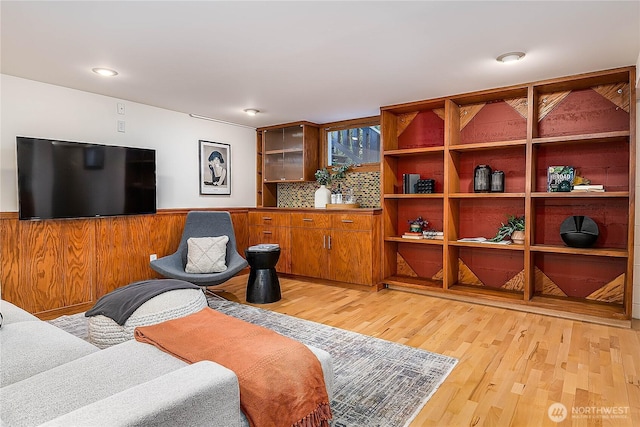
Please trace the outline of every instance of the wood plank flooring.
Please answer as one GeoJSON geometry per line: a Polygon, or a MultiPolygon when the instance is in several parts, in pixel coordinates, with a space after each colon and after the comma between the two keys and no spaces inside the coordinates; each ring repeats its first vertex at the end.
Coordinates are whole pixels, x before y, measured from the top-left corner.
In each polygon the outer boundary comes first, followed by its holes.
{"type": "MultiPolygon", "coordinates": [[[[280,276],[283,299],[275,303],[255,306],[458,358],[459,362],[451,374],[418,415],[410,426],[640,426],[640,333],[636,322],[633,329],[624,329],[455,301],[388,289],[376,293],[332,286],[280,276]],[[549,406],[557,402],[567,407],[567,419],[561,422],[552,421],[548,414],[549,406]]],[[[228,299],[245,304],[246,274],[212,289],[228,299]]]]}

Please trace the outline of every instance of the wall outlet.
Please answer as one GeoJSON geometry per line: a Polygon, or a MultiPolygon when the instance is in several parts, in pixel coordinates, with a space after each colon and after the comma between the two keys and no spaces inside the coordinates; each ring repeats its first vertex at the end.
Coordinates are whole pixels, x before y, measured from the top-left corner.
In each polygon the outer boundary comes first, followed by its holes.
{"type": "Polygon", "coordinates": [[[120,115],[125,115],[125,104],[123,103],[117,103],[117,113],[120,115]]]}
{"type": "Polygon", "coordinates": [[[149,257],[150,261],[153,261],[157,259],[157,254],[151,254],[149,257]]]}

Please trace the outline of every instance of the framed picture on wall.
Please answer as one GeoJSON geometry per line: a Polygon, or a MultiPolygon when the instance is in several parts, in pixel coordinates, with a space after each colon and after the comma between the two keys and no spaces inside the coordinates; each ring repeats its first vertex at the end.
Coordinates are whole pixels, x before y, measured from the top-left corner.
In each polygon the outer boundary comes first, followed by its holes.
{"type": "Polygon", "coordinates": [[[231,195],[230,179],[231,175],[231,163],[230,146],[229,144],[199,140],[199,147],[200,181],[200,194],[207,195],[231,195]]]}

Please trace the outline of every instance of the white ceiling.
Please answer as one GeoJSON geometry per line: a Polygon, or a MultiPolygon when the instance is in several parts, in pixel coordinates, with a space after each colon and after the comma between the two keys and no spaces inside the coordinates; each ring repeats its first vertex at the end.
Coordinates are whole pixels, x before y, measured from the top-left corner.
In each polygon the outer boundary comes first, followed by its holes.
{"type": "Polygon", "coordinates": [[[440,1],[261,2],[183,1],[84,1],[78,2],[0,1],[2,73],[105,95],[185,113],[192,113],[255,127],[305,120],[322,123],[376,115],[383,106],[635,64],[640,50],[640,1],[440,1]],[[525,51],[524,60],[508,65],[498,63],[494,58],[508,51],[525,51]],[[107,79],[91,73],[91,67],[111,67],[121,74],[107,79]],[[241,111],[246,108],[259,108],[260,114],[250,118],[241,111]]]}

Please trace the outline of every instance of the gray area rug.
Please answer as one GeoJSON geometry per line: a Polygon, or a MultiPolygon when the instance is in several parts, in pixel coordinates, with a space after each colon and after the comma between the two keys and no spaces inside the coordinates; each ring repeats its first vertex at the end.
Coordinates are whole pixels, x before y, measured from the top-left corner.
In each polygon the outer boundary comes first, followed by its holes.
{"type": "MultiPolygon", "coordinates": [[[[210,308],[240,319],[269,328],[281,334],[324,350],[332,355],[335,374],[335,387],[331,406],[334,417],[332,427],[393,427],[408,426],[428,400],[456,365],[457,359],[372,337],[250,306],[208,297],[210,308]]],[[[55,318],[49,322],[83,339],[87,339],[87,321],[83,314],[55,318]]]]}

